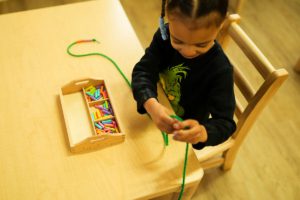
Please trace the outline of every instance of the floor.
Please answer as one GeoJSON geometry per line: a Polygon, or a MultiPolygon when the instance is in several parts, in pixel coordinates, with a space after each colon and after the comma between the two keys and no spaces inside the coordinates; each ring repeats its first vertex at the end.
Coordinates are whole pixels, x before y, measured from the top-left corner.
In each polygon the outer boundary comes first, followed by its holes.
{"type": "MultiPolygon", "coordinates": [[[[274,0],[270,1],[252,0],[245,1],[241,10],[241,26],[276,68],[285,68],[290,74],[289,78],[280,89],[267,107],[262,113],[247,137],[239,152],[233,167],[230,171],[224,172],[219,169],[207,170],[193,199],[196,200],[213,200],[217,199],[228,200],[261,200],[295,200],[300,199],[300,114],[300,92],[300,74],[295,73],[293,68],[300,56],[300,0],[274,0]]],[[[136,0],[120,0],[130,20],[143,47],[146,48],[150,42],[153,34],[157,27],[161,0],[142,1],[136,0]]],[[[83,0],[43,0],[39,1],[29,0],[0,0],[0,14],[1,14],[77,2],[83,0]]],[[[227,52],[239,61],[240,57],[236,55],[233,47],[229,46],[227,52]]]]}

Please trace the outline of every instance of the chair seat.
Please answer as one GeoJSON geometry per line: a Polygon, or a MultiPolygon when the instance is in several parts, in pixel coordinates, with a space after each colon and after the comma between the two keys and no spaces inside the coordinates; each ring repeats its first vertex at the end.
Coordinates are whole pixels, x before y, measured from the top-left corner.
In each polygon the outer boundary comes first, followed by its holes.
{"type": "Polygon", "coordinates": [[[222,143],[218,145],[214,146],[208,146],[200,150],[193,149],[200,163],[217,156],[221,156],[223,152],[227,150],[231,147],[232,147],[234,143],[234,139],[230,138],[229,139],[222,143]]]}

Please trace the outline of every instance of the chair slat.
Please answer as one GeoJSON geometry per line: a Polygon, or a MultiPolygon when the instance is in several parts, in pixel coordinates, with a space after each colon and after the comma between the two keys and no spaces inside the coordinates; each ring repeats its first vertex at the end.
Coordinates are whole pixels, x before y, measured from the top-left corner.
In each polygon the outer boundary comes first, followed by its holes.
{"type": "Polygon", "coordinates": [[[213,158],[200,164],[202,169],[209,169],[215,167],[221,166],[224,162],[225,159],[222,157],[217,157],[213,158]]]}
{"type": "Polygon", "coordinates": [[[229,33],[231,37],[245,54],[262,76],[265,80],[267,78],[268,74],[269,74],[275,70],[271,63],[269,61],[258,48],[254,43],[241,28],[237,23],[233,22],[230,26],[228,30],[229,33]]]}
{"type": "Polygon", "coordinates": [[[239,89],[245,98],[248,102],[251,100],[255,93],[255,91],[248,80],[247,79],[243,74],[239,68],[234,65],[234,81],[236,85],[239,89]]]}
{"type": "Polygon", "coordinates": [[[236,103],[235,114],[237,118],[238,119],[239,119],[244,109],[242,105],[238,99],[236,99],[236,103]]]}
{"type": "Polygon", "coordinates": [[[216,146],[208,146],[201,150],[194,150],[195,153],[200,163],[201,163],[211,158],[219,155],[223,152],[227,150],[231,147],[233,146],[234,142],[235,141],[231,138],[230,138],[224,142],[223,143],[216,146]]]}

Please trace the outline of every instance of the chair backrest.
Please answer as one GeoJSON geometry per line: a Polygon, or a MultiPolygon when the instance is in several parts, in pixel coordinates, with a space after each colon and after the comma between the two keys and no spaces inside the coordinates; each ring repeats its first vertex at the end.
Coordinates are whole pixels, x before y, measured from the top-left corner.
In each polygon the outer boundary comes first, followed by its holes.
{"type": "Polygon", "coordinates": [[[242,68],[234,64],[234,58],[229,58],[234,68],[234,80],[236,88],[240,91],[241,96],[246,100],[242,103],[236,96],[236,107],[235,114],[237,125],[237,129],[231,138],[225,142],[219,145],[211,147],[206,147],[202,150],[199,151],[195,150],[198,158],[203,168],[205,169],[213,167],[220,166],[225,170],[227,170],[231,168],[237,154],[238,150],[258,116],[281,85],[288,77],[288,72],[284,69],[275,69],[272,65],[237,23],[239,16],[235,14],[229,16],[226,20],[218,38],[219,43],[225,48],[230,38],[240,48],[243,53],[251,62],[254,67],[262,77],[262,84],[256,89],[254,89],[253,85],[246,77],[248,76],[242,72],[242,68]]]}
{"type": "Polygon", "coordinates": [[[233,13],[238,13],[240,12],[242,7],[244,3],[244,0],[230,0],[229,3],[229,11],[233,13]]]}

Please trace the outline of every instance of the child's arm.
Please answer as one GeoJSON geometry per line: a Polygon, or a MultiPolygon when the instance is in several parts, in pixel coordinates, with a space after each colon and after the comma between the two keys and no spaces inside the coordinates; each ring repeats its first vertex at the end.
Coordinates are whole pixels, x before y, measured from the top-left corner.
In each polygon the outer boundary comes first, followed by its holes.
{"type": "Polygon", "coordinates": [[[163,41],[161,37],[159,29],[155,34],[152,41],[150,45],[146,50],[145,55],[141,59],[135,66],[132,73],[132,88],[134,97],[137,102],[137,109],[139,113],[143,114],[146,112],[149,114],[156,125],[160,130],[169,133],[173,130],[172,125],[175,120],[170,117],[171,111],[162,105],[157,101],[157,84],[159,77],[159,73],[162,69],[163,63],[167,58],[166,54],[167,54],[166,46],[171,41],[163,41]]]}
{"type": "Polygon", "coordinates": [[[162,105],[154,98],[150,98],[144,103],[144,107],[149,115],[151,116],[151,118],[156,125],[160,130],[165,132],[170,133],[174,130],[173,127],[174,122],[175,124],[175,119],[171,118],[170,116],[172,113],[173,112],[162,105]]]}
{"type": "Polygon", "coordinates": [[[162,64],[164,57],[164,41],[162,41],[159,30],[155,34],[152,41],[150,45],[146,50],[145,53],[141,59],[134,67],[132,74],[132,89],[134,98],[137,103],[137,109],[140,114],[146,113],[144,106],[144,104],[148,99],[153,98],[157,98],[157,84],[159,77],[160,68],[162,64]]]}
{"type": "Polygon", "coordinates": [[[193,147],[197,149],[201,149],[206,146],[212,146],[217,145],[227,140],[234,132],[236,128],[236,125],[233,119],[234,112],[235,108],[235,103],[233,75],[233,68],[225,68],[220,71],[213,77],[213,81],[211,85],[210,92],[208,95],[208,103],[209,113],[211,114],[211,118],[200,123],[205,127],[208,136],[206,142],[199,142],[198,144],[194,144],[193,147]]]}

